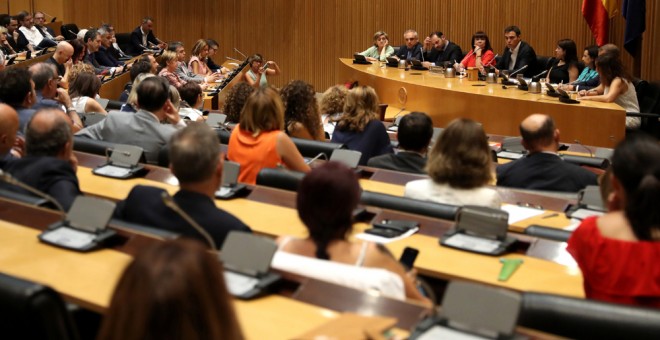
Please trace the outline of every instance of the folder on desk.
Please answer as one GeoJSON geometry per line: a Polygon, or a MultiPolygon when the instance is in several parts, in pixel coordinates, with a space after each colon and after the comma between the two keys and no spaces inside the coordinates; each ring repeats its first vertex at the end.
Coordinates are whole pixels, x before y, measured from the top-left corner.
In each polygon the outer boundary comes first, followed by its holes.
{"type": "Polygon", "coordinates": [[[273,240],[260,236],[243,232],[233,231],[228,234],[222,247],[220,257],[224,264],[224,276],[228,291],[235,297],[243,299],[250,299],[262,294],[272,285],[280,280],[280,275],[269,271],[272,260],[274,255],[277,250],[277,246],[273,240]]]}
{"type": "Polygon", "coordinates": [[[354,53],[354,58],[353,62],[354,64],[358,64],[371,65],[372,63],[366,59],[366,57],[360,54],[356,53],[355,55],[354,53]]]}

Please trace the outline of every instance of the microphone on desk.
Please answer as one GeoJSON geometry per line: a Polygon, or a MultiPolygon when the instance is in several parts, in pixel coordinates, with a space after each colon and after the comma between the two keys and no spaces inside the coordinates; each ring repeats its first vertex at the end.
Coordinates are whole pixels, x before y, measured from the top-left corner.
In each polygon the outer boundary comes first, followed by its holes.
{"type": "Polygon", "coordinates": [[[538,74],[533,76],[532,78],[535,78],[540,77],[544,75],[549,71],[545,70],[543,71],[542,72],[538,74]]]}
{"type": "Polygon", "coordinates": [[[510,77],[518,73],[523,70],[525,70],[528,66],[529,65],[525,65],[520,68],[514,71],[507,76],[510,77]]]}
{"type": "Polygon", "coordinates": [[[234,61],[242,62],[243,61],[227,56],[226,55],[226,59],[234,61]]]}
{"type": "Polygon", "coordinates": [[[236,48],[234,46],[234,51],[238,53],[246,59],[248,59],[248,57],[236,48]]]}
{"type": "Polygon", "coordinates": [[[575,138],[574,143],[575,143],[579,145],[583,148],[587,150],[592,158],[594,157],[593,153],[590,148],[587,147],[578,140],[576,139],[575,138]]]}
{"type": "Polygon", "coordinates": [[[66,29],[66,31],[73,35],[75,37],[77,38],[75,38],[74,39],[78,38],[77,37],[78,35],[78,34],[69,29],[66,29]]]}
{"type": "Polygon", "coordinates": [[[496,54],[490,62],[485,65],[482,66],[487,67],[492,66],[492,63],[497,60],[495,59],[500,55],[498,54],[496,54]]]}
{"type": "Polygon", "coordinates": [[[49,195],[17,179],[10,174],[0,169],[0,181],[16,186],[25,190],[48,201],[50,203],[58,210],[63,213],[62,220],[63,222],[66,218],[66,210],[62,206],[56,199],[49,195]]]}
{"type": "Polygon", "coordinates": [[[162,192],[161,197],[164,204],[175,212],[196,230],[200,234],[204,237],[206,241],[213,250],[218,250],[214,241],[211,237],[206,230],[205,230],[197,223],[175,203],[172,197],[166,192],[162,192]]]}
{"type": "Polygon", "coordinates": [[[309,165],[320,158],[325,158],[323,159],[328,160],[328,158],[326,154],[322,152],[321,152],[314,157],[304,162],[309,165]]]}

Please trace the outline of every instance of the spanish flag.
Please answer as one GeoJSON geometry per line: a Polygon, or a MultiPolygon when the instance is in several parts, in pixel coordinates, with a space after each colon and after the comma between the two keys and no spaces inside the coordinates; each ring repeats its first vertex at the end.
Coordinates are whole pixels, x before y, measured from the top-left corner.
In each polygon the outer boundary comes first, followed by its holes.
{"type": "Polygon", "coordinates": [[[608,43],[609,33],[609,20],[619,12],[619,0],[583,0],[582,9],[583,16],[588,24],[596,41],[597,45],[601,46],[608,43]]]}

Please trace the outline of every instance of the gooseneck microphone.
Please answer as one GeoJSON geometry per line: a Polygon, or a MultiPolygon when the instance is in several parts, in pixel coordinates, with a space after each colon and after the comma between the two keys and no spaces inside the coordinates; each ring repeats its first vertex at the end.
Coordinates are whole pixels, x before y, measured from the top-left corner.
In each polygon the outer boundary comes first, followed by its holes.
{"type": "Polygon", "coordinates": [[[580,142],[580,140],[575,139],[574,142],[575,143],[581,146],[581,147],[589,152],[591,158],[595,157],[594,156],[594,155],[590,148],[586,147],[585,145],[580,142]]]}
{"type": "Polygon", "coordinates": [[[532,78],[535,78],[540,77],[544,75],[549,71],[545,70],[543,71],[542,72],[538,74],[533,76],[532,78]]]}
{"type": "Polygon", "coordinates": [[[525,70],[528,66],[529,65],[525,65],[520,68],[514,71],[507,76],[510,77],[518,73],[523,70],[525,70]]]}
{"type": "Polygon", "coordinates": [[[204,237],[206,241],[213,250],[218,250],[214,241],[205,229],[204,229],[197,223],[175,203],[172,197],[166,192],[162,192],[161,197],[164,204],[175,212],[196,230],[200,234],[204,237]]]}
{"type": "Polygon", "coordinates": [[[304,162],[307,164],[312,164],[312,163],[320,158],[325,158],[323,159],[328,160],[328,158],[326,154],[322,152],[321,152],[314,157],[304,162]]]}
{"type": "Polygon", "coordinates": [[[234,58],[232,58],[228,56],[226,56],[226,59],[239,62],[243,62],[242,61],[234,58]]]}
{"type": "Polygon", "coordinates": [[[236,48],[234,46],[234,51],[238,53],[246,59],[248,59],[248,57],[236,48]]]}
{"type": "Polygon", "coordinates": [[[17,179],[10,174],[0,169],[0,180],[6,183],[16,186],[25,190],[33,194],[46,200],[50,203],[54,205],[56,209],[63,213],[62,220],[63,222],[66,218],[66,210],[62,206],[56,199],[49,195],[17,179]]]}

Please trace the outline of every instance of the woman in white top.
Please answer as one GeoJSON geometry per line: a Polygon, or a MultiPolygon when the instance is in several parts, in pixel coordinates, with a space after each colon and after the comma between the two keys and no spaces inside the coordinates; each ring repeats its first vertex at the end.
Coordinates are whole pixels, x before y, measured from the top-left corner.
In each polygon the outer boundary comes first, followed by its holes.
{"type": "Polygon", "coordinates": [[[308,238],[296,238],[285,236],[280,237],[277,241],[281,251],[314,258],[358,266],[378,268],[384,269],[399,275],[404,283],[406,297],[431,306],[431,301],[422,296],[413,283],[414,274],[407,273],[386,248],[370,242],[358,242],[352,241],[348,238],[353,231],[353,212],[358,204],[361,191],[357,176],[353,170],[338,162],[328,162],[315,168],[303,178],[297,193],[297,204],[298,214],[308,230],[308,238]]]}
{"type": "Polygon", "coordinates": [[[92,112],[106,114],[106,110],[95,100],[101,87],[101,81],[96,75],[86,72],[80,72],[70,85],[68,91],[71,98],[72,104],[75,108],[77,113],[80,114],[88,113],[92,112]]]}
{"type": "Polygon", "coordinates": [[[426,170],[431,178],[427,179],[411,181],[406,184],[404,195],[410,198],[460,206],[467,205],[477,205],[497,208],[501,208],[501,199],[496,190],[485,186],[493,180],[491,168],[492,161],[490,148],[487,141],[487,137],[480,124],[468,119],[463,118],[452,121],[442,133],[429,154],[426,170]]]}
{"type": "MultiPolygon", "coordinates": [[[[580,100],[590,100],[602,102],[614,102],[624,108],[626,112],[639,112],[640,110],[634,85],[632,83],[632,77],[625,69],[619,58],[611,54],[607,53],[599,56],[596,60],[596,69],[599,75],[601,83],[598,87],[588,91],[580,91],[580,100]]],[[[638,117],[626,117],[626,128],[631,129],[638,129],[642,120],[638,117]]]]}

